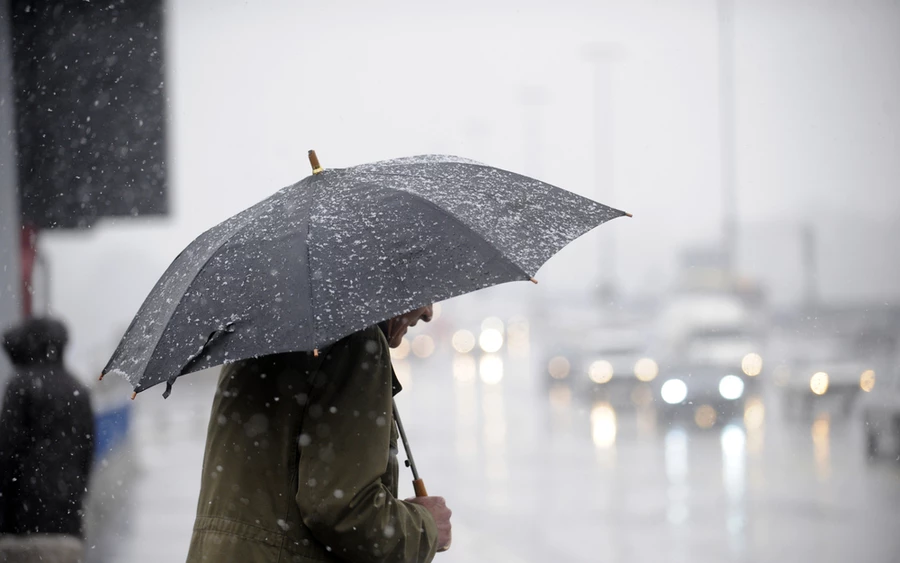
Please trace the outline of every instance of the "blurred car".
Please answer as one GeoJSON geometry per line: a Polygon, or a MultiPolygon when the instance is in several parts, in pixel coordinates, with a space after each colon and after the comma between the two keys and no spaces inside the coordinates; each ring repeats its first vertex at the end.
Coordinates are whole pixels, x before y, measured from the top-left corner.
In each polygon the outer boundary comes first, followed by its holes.
{"type": "Polygon", "coordinates": [[[602,327],[586,332],[582,339],[582,359],[580,367],[578,386],[589,392],[594,400],[603,400],[613,405],[624,405],[643,402],[639,394],[643,383],[649,382],[656,378],[659,372],[659,366],[651,356],[648,345],[648,336],[636,327],[626,328],[602,327]]]}
{"type": "Polygon", "coordinates": [[[871,361],[854,351],[846,337],[830,334],[804,334],[795,336],[790,343],[791,355],[778,366],[774,374],[775,383],[780,388],[785,415],[791,418],[810,418],[817,409],[834,410],[849,415],[861,390],[860,380],[864,373],[872,371],[871,361]]]}
{"type": "Polygon", "coordinates": [[[758,390],[757,378],[762,372],[762,358],[758,352],[760,346],[759,339],[754,333],[741,327],[697,329],[685,337],[677,351],[670,356],[662,367],[664,374],[653,381],[654,397],[663,415],[669,417],[688,414],[701,426],[711,426],[717,422],[743,415],[746,398],[758,390]]]}
{"type": "Polygon", "coordinates": [[[547,384],[552,385],[567,384],[573,392],[594,401],[601,399],[613,405],[625,405],[641,401],[640,392],[636,395],[635,390],[639,388],[642,382],[649,382],[657,376],[659,370],[656,362],[649,356],[648,335],[633,324],[605,325],[558,334],[559,343],[544,354],[542,361],[547,384]]]}
{"type": "Polygon", "coordinates": [[[874,370],[866,371],[860,376],[859,384],[864,396],[860,402],[860,410],[864,423],[866,455],[871,462],[882,457],[900,461],[900,352],[898,352],[895,359],[887,369],[886,375],[880,377],[874,370]]]}
{"type": "Polygon", "coordinates": [[[583,368],[583,354],[581,338],[581,328],[576,325],[563,325],[542,333],[539,337],[536,346],[538,353],[536,357],[538,362],[537,371],[548,385],[552,386],[563,385],[571,385],[583,368]]]}

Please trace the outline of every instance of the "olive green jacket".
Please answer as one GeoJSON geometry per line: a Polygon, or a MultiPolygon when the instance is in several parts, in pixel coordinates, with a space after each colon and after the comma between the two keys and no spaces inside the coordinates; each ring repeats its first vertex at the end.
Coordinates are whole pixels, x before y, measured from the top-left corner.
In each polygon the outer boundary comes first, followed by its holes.
{"type": "Polygon", "coordinates": [[[226,366],[221,374],[209,424],[200,495],[188,562],[430,562],[436,553],[437,531],[433,517],[421,506],[397,500],[397,434],[392,415],[393,379],[388,344],[378,327],[371,327],[346,338],[315,355],[308,353],[290,353],[239,362],[226,366]]]}

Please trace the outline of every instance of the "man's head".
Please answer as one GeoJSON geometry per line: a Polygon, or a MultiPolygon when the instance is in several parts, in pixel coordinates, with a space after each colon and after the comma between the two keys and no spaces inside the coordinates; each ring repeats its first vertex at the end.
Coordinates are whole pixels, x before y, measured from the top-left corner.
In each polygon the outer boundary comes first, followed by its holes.
{"type": "Polygon", "coordinates": [[[403,337],[410,326],[415,326],[420,319],[427,323],[432,319],[433,311],[433,305],[427,305],[389,319],[379,324],[386,337],[391,348],[395,348],[400,345],[403,337]]]}

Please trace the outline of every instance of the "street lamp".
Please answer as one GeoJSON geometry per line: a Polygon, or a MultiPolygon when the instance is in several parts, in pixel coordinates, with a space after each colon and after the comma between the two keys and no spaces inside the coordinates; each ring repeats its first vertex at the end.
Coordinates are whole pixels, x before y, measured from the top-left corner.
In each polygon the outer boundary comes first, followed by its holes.
{"type": "MultiPolygon", "coordinates": [[[[617,43],[599,42],[586,45],[583,49],[583,58],[592,65],[593,83],[592,100],[593,110],[594,180],[597,200],[614,205],[614,118],[612,64],[624,58],[625,50],[617,43]]],[[[607,299],[615,295],[616,277],[616,250],[614,237],[609,231],[605,236],[601,252],[602,263],[600,285],[601,294],[607,299]]]]}

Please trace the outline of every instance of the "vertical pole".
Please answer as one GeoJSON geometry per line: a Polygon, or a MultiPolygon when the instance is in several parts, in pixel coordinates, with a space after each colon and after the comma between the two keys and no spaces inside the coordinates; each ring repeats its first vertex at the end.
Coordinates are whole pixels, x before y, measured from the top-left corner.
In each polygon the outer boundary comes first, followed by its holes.
{"type": "Polygon", "coordinates": [[[522,90],[521,100],[523,107],[523,122],[522,135],[524,164],[522,170],[531,177],[540,178],[542,173],[541,158],[543,152],[541,146],[544,134],[542,125],[543,117],[543,109],[547,102],[546,92],[540,86],[525,86],[522,90]]]}
{"type": "MultiPolygon", "coordinates": [[[[594,177],[598,201],[608,201],[610,205],[614,205],[614,188],[612,110],[611,81],[609,61],[595,60],[593,71],[594,133],[594,177]]],[[[616,253],[615,238],[608,231],[602,253],[601,272],[601,288],[605,296],[611,297],[615,294],[616,280],[616,253]]]]}
{"type": "Polygon", "coordinates": [[[720,180],[723,205],[723,249],[726,272],[730,274],[735,270],[738,238],[736,171],[735,156],[735,98],[734,75],[734,0],[718,0],[718,23],[719,111],[720,180]]]}
{"type": "MultiPolygon", "coordinates": [[[[18,206],[17,183],[17,166],[15,153],[16,129],[14,106],[12,48],[12,34],[9,2],[0,2],[0,331],[15,323],[20,318],[20,218],[18,206]]],[[[5,354],[0,353],[0,387],[8,373],[5,354]]]]}
{"type": "Polygon", "coordinates": [[[25,223],[21,225],[20,232],[21,285],[22,318],[27,319],[33,315],[34,287],[33,281],[34,277],[34,268],[37,257],[37,247],[38,231],[33,225],[25,223]]]}
{"type": "Polygon", "coordinates": [[[810,311],[814,310],[818,302],[817,266],[816,253],[816,236],[813,224],[808,222],[801,225],[802,250],[803,258],[805,287],[804,288],[804,299],[806,307],[810,311]]]}
{"type": "MultiPolygon", "coordinates": [[[[592,71],[593,146],[594,181],[597,199],[614,206],[614,151],[612,65],[621,55],[619,46],[615,44],[598,43],[586,46],[585,57],[591,63],[592,71]]],[[[600,270],[599,281],[601,298],[608,300],[615,296],[617,283],[615,239],[612,232],[606,232],[600,251],[600,270]]]]}

